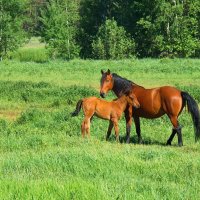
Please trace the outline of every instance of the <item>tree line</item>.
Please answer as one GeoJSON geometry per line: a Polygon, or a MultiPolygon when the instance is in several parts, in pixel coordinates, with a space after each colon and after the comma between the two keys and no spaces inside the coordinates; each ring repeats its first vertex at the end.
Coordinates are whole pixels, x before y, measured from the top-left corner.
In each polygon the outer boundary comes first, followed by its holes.
{"type": "Polygon", "coordinates": [[[200,57],[200,0],[8,0],[0,0],[0,58],[7,56],[9,52],[15,50],[32,36],[40,36],[42,41],[45,42],[47,48],[50,56],[56,58],[72,59],[78,57],[84,58],[105,59],[118,59],[134,57],[200,57]]]}

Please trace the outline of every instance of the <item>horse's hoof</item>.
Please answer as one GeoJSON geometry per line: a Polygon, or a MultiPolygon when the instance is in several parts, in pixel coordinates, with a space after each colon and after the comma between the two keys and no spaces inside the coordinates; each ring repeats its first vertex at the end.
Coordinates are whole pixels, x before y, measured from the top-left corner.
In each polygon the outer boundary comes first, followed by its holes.
{"type": "Polygon", "coordinates": [[[139,139],[138,144],[142,144],[143,142],[144,141],[140,140],[139,139]]]}
{"type": "Polygon", "coordinates": [[[171,142],[167,141],[166,145],[171,146],[171,142]]]}
{"type": "Polygon", "coordinates": [[[130,139],[128,138],[126,141],[127,145],[128,144],[130,143],[130,139]]]}
{"type": "Polygon", "coordinates": [[[183,146],[183,143],[179,143],[178,146],[181,147],[183,146]]]}

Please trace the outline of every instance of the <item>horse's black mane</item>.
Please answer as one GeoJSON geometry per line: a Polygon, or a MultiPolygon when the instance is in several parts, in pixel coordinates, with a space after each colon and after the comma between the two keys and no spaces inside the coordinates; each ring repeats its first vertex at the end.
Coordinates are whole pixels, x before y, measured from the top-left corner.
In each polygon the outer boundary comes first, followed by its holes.
{"type": "Polygon", "coordinates": [[[133,85],[134,85],[134,82],[131,81],[116,74],[117,73],[112,73],[112,76],[114,80],[113,92],[119,97],[120,96],[126,92],[131,90],[133,85]]]}

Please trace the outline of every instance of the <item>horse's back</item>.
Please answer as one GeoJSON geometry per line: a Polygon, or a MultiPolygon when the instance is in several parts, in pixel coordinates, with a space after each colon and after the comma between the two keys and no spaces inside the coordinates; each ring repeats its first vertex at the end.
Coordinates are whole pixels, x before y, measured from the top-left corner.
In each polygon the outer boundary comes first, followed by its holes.
{"type": "Polygon", "coordinates": [[[181,97],[181,91],[178,89],[172,86],[162,86],[161,88],[160,86],[160,91],[162,95],[166,96],[170,97],[168,96],[175,95],[180,95],[181,97]]]}
{"type": "Polygon", "coordinates": [[[165,86],[160,88],[160,95],[162,100],[162,104],[163,108],[167,114],[172,116],[175,115],[179,115],[183,107],[183,102],[180,90],[174,87],[169,86],[165,86]]]}
{"type": "Polygon", "coordinates": [[[148,118],[156,118],[161,116],[166,113],[169,114],[167,113],[173,114],[175,106],[175,113],[180,112],[182,104],[182,102],[181,91],[174,87],[168,86],[163,86],[161,87],[153,88],[149,89],[141,88],[136,89],[136,95],[140,104],[140,109],[135,110],[135,114],[141,117],[148,118]]]}

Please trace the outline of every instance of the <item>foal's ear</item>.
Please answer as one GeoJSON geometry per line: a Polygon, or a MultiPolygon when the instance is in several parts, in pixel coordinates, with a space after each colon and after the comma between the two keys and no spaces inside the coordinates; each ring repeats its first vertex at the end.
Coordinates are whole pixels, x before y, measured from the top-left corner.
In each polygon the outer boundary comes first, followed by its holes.
{"type": "Polygon", "coordinates": [[[110,75],[110,69],[108,69],[107,72],[108,75],[110,75]]]}
{"type": "Polygon", "coordinates": [[[130,95],[130,90],[126,89],[124,92],[125,95],[128,96],[130,95]]]}
{"type": "Polygon", "coordinates": [[[101,73],[103,76],[104,72],[101,68],[101,73]]]}

